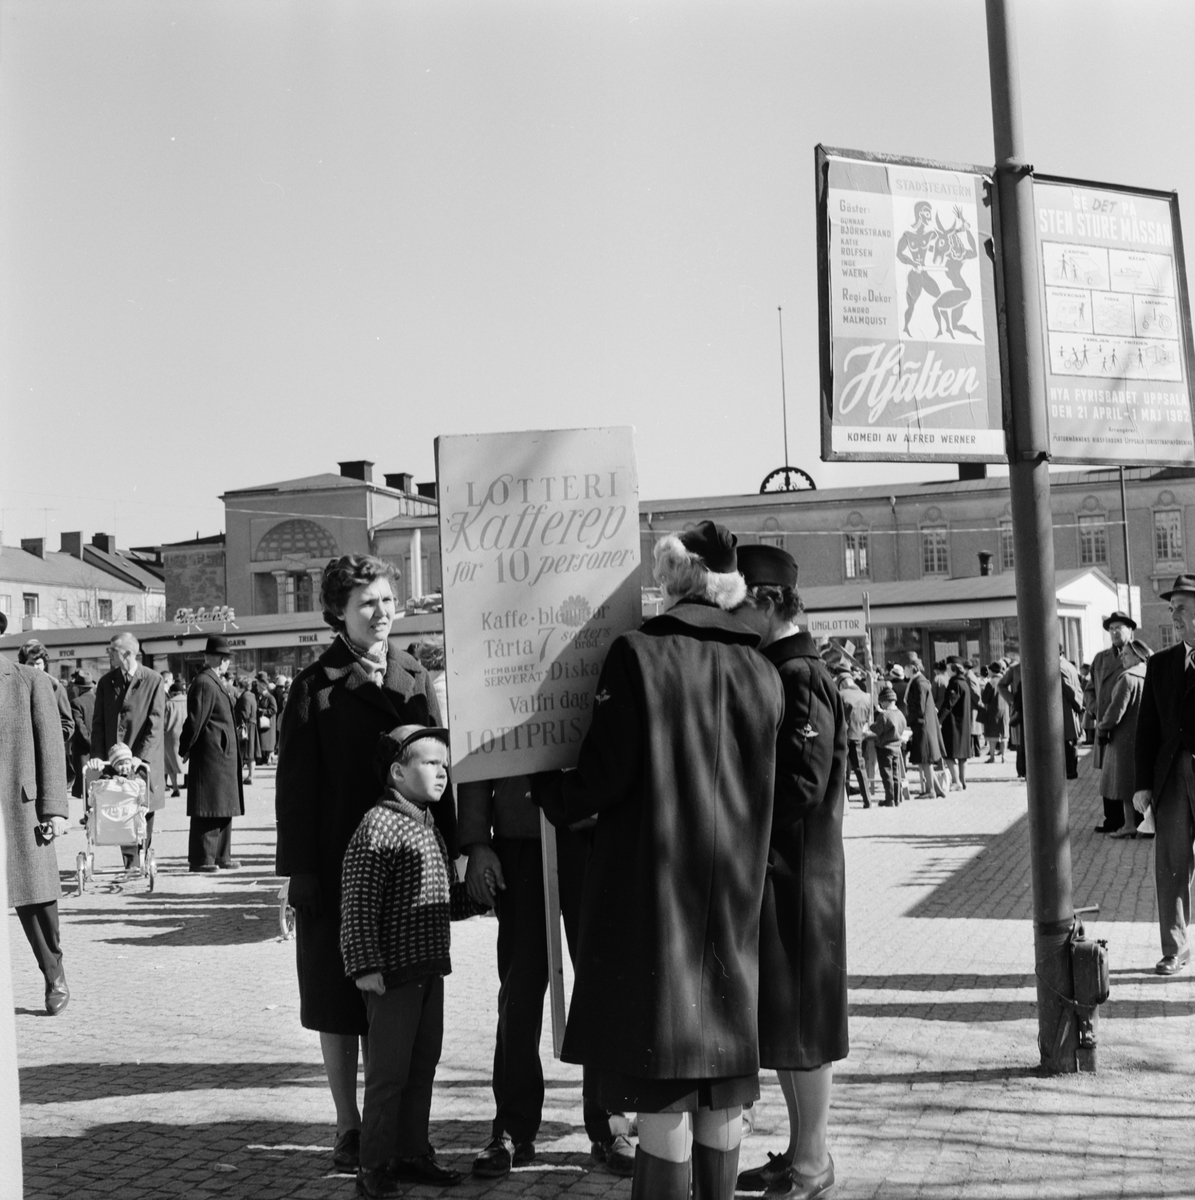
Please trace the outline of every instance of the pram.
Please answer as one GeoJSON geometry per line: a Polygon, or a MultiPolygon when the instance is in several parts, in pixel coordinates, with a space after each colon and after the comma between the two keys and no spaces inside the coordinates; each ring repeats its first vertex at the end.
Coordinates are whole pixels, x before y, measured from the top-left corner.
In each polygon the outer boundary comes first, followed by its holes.
{"type": "Polygon", "coordinates": [[[152,849],[147,849],[146,807],[140,782],[136,777],[103,777],[99,771],[84,769],[85,816],[88,850],[77,855],[76,866],[78,893],[82,896],[87,881],[94,878],[95,846],[137,846],[137,866],[126,871],[148,879],[149,891],[155,890],[156,866],[152,849]]]}

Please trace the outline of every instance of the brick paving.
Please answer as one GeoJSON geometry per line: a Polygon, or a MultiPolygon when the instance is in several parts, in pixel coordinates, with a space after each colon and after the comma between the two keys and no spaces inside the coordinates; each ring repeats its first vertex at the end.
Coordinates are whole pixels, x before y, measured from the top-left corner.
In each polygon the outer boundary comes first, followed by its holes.
{"type": "MultiPolygon", "coordinates": [[[[1024,790],[1009,766],[970,764],[968,792],[888,809],[852,807],[846,822],[852,1052],[837,1074],[830,1131],[842,1199],[1195,1197],[1195,973],[1164,980],[1151,972],[1159,954],[1149,841],[1110,841],[1091,832],[1100,814],[1097,785],[1087,756],[1070,791],[1075,904],[1100,903],[1093,930],[1110,944],[1114,986],[1101,1018],[1098,1074],[1048,1078],[1038,1076],[1024,790]]],[[[292,945],[279,937],[273,857],[272,773],[260,771],[233,839],[243,870],[213,878],[186,875],[184,805],[175,799],[158,819],[159,888],[114,880],[115,848],[97,851],[98,885],[62,900],[63,938],[73,1000],[60,1018],[43,1015],[41,982],[14,916],[10,916],[22,1091],[26,1197],[347,1198],[353,1181],[330,1170],[333,1117],[315,1036],[299,1026],[292,945]]],[[[464,1169],[488,1136],[492,1104],[489,1079],[496,994],[493,919],[480,918],[454,926],[454,972],[447,984],[446,1036],[431,1130],[442,1159],[464,1169]]],[[[545,1032],[547,1098],[536,1163],[494,1184],[469,1179],[457,1189],[411,1188],[414,1196],[628,1197],[630,1184],[590,1165],[580,1112],[579,1069],[553,1061],[545,1032]]],[[[767,1077],[741,1161],[751,1165],[786,1143],[784,1106],[775,1079],[767,1077]]],[[[76,825],[60,849],[60,864],[73,892],[74,857],[84,840],[76,825]]]]}

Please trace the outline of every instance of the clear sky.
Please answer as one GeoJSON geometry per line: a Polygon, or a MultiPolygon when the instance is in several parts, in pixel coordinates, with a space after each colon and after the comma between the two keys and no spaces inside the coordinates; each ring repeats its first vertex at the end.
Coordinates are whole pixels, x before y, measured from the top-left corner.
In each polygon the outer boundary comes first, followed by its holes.
{"type": "MultiPolygon", "coordinates": [[[[0,502],[4,542],[74,529],[115,531],[122,545],[175,540],[222,529],[222,490],[328,470],[350,457],[431,479],[437,433],[634,423],[644,498],[753,492],[782,458],[776,306],[784,306],[791,459],[824,486],[953,475],[953,469],[819,462],[814,144],[984,164],[993,159],[983,0],[535,0],[0,0],[0,502]]],[[[1195,226],[1195,4],[1188,0],[1035,0],[1018,5],[1026,148],[1038,171],[1179,191],[1189,229],[1195,226]]]]}

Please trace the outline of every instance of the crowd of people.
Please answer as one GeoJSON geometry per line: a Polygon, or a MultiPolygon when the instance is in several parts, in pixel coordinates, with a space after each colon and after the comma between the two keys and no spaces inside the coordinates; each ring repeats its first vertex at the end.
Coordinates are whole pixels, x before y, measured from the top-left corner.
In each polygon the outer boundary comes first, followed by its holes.
{"type": "MultiPolygon", "coordinates": [[[[612,642],[596,687],[593,719],[574,770],[452,784],[442,703],[443,649],[393,645],[396,568],[372,556],[345,555],[325,567],[319,600],[334,642],[296,678],[231,677],[232,650],[221,636],[208,639],[203,666],[187,687],[140,664],[137,640],[126,630],[111,639],[109,672],[97,681],[78,671],[67,688],[47,671],[46,648],[30,639],[14,665],[0,655],[0,797],[8,842],[8,894],[45,977],[47,1011],[59,1013],[69,1000],[58,929],[55,839],[65,830],[69,778],[78,796],[89,773],[139,782],[149,848],[155,815],[186,776],[190,871],[236,870],[230,835],[254,766],[276,759],[277,866],[295,912],[301,1024],[317,1033],[337,1123],[333,1160],[368,1198],[398,1196],[409,1182],[451,1185],[462,1177],[439,1162],[429,1139],[430,1110],[443,1037],[444,977],[451,972],[449,921],[492,911],[498,922],[493,1136],[473,1160],[473,1174],[493,1179],[534,1160],[545,1092],[538,1047],[548,979],[540,813],[556,837],[562,915],[575,976],[562,1057],[582,1067],[583,1119],[595,1159],[630,1177],[635,1200],[730,1200],[737,1189],[802,1200],[829,1197],[836,1185],[827,1132],[834,1064],[848,1055],[843,819],[852,781],[869,808],[879,772],[885,806],[902,803],[908,766],[919,768],[922,797],[965,791],[967,760],[1016,753],[1018,776],[1025,772],[1020,663],[946,658],[928,675],[916,653],[888,669],[878,686],[839,653],[826,654],[799,625],[798,564],[781,548],[739,545],[729,531],[708,520],[654,548],[663,612],[612,642]],[[744,1108],[758,1098],[760,1069],[776,1070],[788,1110],[790,1145],[765,1163],[739,1171],[744,1108]]],[[[1195,577],[1180,576],[1169,598],[1179,645],[1153,656],[1124,612],[1105,621],[1112,645],[1081,670],[1059,656],[1068,776],[1085,732],[1100,758],[1105,833],[1135,838],[1158,822],[1157,875],[1164,975],[1185,969],[1195,841],[1195,577]]]]}

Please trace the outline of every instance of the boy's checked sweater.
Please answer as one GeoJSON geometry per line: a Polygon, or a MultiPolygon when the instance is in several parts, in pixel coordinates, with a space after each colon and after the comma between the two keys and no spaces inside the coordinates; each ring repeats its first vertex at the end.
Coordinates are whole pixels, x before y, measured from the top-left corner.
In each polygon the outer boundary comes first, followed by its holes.
{"type": "Polygon", "coordinates": [[[349,842],[342,867],[342,918],[340,944],[347,975],[355,979],[377,971],[388,988],[419,977],[450,974],[450,920],[461,919],[487,911],[470,900],[462,883],[455,879],[455,870],[430,810],[414,804],[390,789],[366,814],[349,842]]]}

